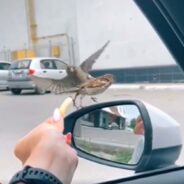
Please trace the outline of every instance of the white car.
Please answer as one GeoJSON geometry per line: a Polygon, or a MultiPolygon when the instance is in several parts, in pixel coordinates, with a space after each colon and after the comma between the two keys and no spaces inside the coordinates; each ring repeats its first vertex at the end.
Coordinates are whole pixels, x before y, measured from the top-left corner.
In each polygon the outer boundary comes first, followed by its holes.
{"type": "Polygon", "coordinates": [[[62,79],[67,76],[67,74],[66,70],[67,66],[63,61],[57,58],[45,57],[44,58],[40,57],[35,57],[37,58],[27,58],[19,60],[13,61],[10,68],[9,72],[8,85],[9,88],[13,94],[20,94],[22,90],[31,89],[35,89],[36,93],[40,93],[41,94],[46,92],[44,90],[37,87],[31,78],[31,75],[38,76],[43,78],[47,78],[62,79]]]}
{"type": "Polygon", "coordinates": [[[8,71],[11,64],[11,62],[4,61],[0,61],[0,90],[3,90],[8,89],[8,82],[7,84],[8,76],[8,71]]]}

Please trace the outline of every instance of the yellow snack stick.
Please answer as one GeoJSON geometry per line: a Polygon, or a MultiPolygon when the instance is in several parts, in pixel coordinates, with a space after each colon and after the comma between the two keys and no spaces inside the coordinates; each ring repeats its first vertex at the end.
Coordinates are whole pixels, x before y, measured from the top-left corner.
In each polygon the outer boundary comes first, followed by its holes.
{"type": "Polygon", "coordinates": [[[61,115],[64,117],[69,109],[69,108],[72,104],[73,103],[73,99],[71,97],[67,97],[61,105],[59,109],[61,115]]]}

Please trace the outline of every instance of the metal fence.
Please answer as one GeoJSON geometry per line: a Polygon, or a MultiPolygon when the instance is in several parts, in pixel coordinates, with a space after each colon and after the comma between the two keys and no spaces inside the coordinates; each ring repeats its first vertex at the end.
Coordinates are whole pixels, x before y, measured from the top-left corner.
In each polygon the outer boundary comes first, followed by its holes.
{"type": "Polygon", "coordinates": [[[57,57],[61,58],[66,62],[71,64],[73,59],[73,54],[70,47],[67,45],[60,42],[56,43],[52,43],[50,42],[46,44],[37,44],[33,49],[36,54],[36,56],[41,57],[57,57]]]}
{"type": "Polygon", "coordinates": [[[54,41],[54,42],[50,40],[43,40],[45,41],[40,41],[33,46],[31,47],[26,46],[26,44],[20,49],[16,50],[12,50],[8,48],[4,47],[5,48],[0,49],[0,60],[11,61],[15,59],[18,59],[28,57],[57,57],[61,58],[66,62],[70,64],[74,64],[74,53],[72,44],[61,41],[54,41]]]}
{"type": "Polygon", "coordinates": [[[9,61],[11,61],[12,60],[11,51],[10,49],[2,48],[4,49],[0,50],[0,60],[9,61]]]}

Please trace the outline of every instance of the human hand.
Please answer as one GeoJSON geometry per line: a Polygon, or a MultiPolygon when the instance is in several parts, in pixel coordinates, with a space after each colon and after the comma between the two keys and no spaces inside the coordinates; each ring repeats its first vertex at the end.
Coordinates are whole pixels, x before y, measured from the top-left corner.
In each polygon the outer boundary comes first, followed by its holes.
{"type": "Polygon", "coordinates": [[[43,169],[48,171],[55,175],[61,181],[65,184],[67,184],[71,182],[74,173],[77,166],[78,160],[77,156],[76,151],[67,144],[65,141],[71,139],[71,134],[63,135],[63,131],[64,127],[63,119],[60,115],[58,108],[54,113],[54,118],[49,118],[35,128],[25,136],[17,142],[14,153],[18,159],[22,162],[23,166],[29,166],[43,169]]]}

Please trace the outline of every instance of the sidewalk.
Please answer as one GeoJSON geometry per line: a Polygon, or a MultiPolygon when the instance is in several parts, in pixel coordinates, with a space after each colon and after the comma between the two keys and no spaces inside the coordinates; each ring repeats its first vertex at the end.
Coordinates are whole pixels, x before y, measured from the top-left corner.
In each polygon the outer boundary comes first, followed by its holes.
{"type": "Polygon", "coordinates": [[[184,83],[175,83],[177,84],[171,83],[166,83],[150,84],[152,83],[148,84],[137,84],[139,83],[135,84],[135,83],[133,84],[114,84],[110,86],[110,89],[135,89],[150,90],[168,90],[166,89],[171,90],[184,90],[184,83]]]}

